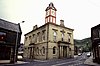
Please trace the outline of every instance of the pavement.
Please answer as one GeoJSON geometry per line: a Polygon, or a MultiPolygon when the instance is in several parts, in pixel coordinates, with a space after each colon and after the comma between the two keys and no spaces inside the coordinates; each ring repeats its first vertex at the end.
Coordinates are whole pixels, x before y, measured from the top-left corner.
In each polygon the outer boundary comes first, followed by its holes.
{"type": "Polygon", "coordinates": [[[93,59],[93,56],[91,56],[83,63],[86,64],[90,66],[100,66],[100,64],[94,63],[92,59],[93,59]]]}
{"type": "Polygon", "coordinates": [[[0,60],[0,65],[12,65],[23,64],[28,63],[30,62],[18,61],[14,63],[10,63],[10,60],[0,60]]]}

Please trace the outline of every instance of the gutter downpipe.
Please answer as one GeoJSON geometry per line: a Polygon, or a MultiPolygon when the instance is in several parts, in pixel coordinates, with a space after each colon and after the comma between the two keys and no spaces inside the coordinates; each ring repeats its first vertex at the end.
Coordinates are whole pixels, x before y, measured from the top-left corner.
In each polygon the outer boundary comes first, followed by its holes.
{"type": "Polygon", "coordinates": [[[48,44],[49,40],[48,42],[49,34],[49,22],[47,25],[47,45],[46,56],[46,61],[48,58],[48,44]]]}

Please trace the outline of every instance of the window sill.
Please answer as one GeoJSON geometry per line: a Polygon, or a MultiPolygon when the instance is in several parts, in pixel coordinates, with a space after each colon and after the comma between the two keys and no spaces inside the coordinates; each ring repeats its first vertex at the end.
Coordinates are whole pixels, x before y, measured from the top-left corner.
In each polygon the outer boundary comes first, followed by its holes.
{"type": "Polygon", "coordinates": [[[53,54],[53,56],[56,56],[58,54],[53,54]]]}

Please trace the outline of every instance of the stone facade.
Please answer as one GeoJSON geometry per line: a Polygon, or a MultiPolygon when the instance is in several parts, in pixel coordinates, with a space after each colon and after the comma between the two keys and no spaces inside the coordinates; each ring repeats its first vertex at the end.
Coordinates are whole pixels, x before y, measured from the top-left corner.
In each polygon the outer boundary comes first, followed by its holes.
{"type": "MultiPolygon", "coordinates": [[[[53,17],[52,17],[52,21],[51,22],[47,22],[49,21],[48,18],[52,16],[49,16],[47,16],[45,24],[39,27],[37,27],[37,25],[34,26],[32,31],[31,31],[26,34],[25,35],[24,50],[24,58],[35,59],[50,59],[65,58],[69,58],[74,57],[74,48],[73,33],[73,29],[65,27],[64,25],[64,21],[63,20],[59,21],[62,23],[60,25],[56,24],[55,20],[56,16],[55,15],[54,20],[53,22],[53,17]]],[[[55,11],[57,10],[53,8],[55,8],[53,4],[54,3],[50,3],[49,5],[50,7],[47,7],[46,11],[50,8],[50,9],[54,9],[55,11]]]]}
{"type": "Polygon", "coordinates": [[[91,28],[91,35],[92,45],[93,57],[93,61],[99,63],[100,65],[100,24],[98,25],[97,25],[91,28]]]}

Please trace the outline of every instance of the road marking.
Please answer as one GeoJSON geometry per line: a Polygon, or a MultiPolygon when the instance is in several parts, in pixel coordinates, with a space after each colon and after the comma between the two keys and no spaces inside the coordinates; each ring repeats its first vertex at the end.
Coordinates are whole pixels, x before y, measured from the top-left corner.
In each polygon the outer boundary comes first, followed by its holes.
{"type": "Polygon", "coordinates": [[[48,62],[46,61],[38,60],[34,60],[34,61],[41,62],[48,62]]]}
{"type": "Polygon", "coordinates": [[[67,65],[70,66],[75,66],[73,65],[67,65]]]}
{"type": "Polygon", "coordinates": [[[51,66],[58,66],[70,63],[75,62],[77,61],[70,61],[72,62],[68,62],[57,64],[51,66]]]}
{"type": "Polygon", "coordinates": [[[51,65],[52,66],[58,66],[71,63],[74,62],[80,61],[82,58],[81,59],[74,61],[62,63],[51,65]]]}

